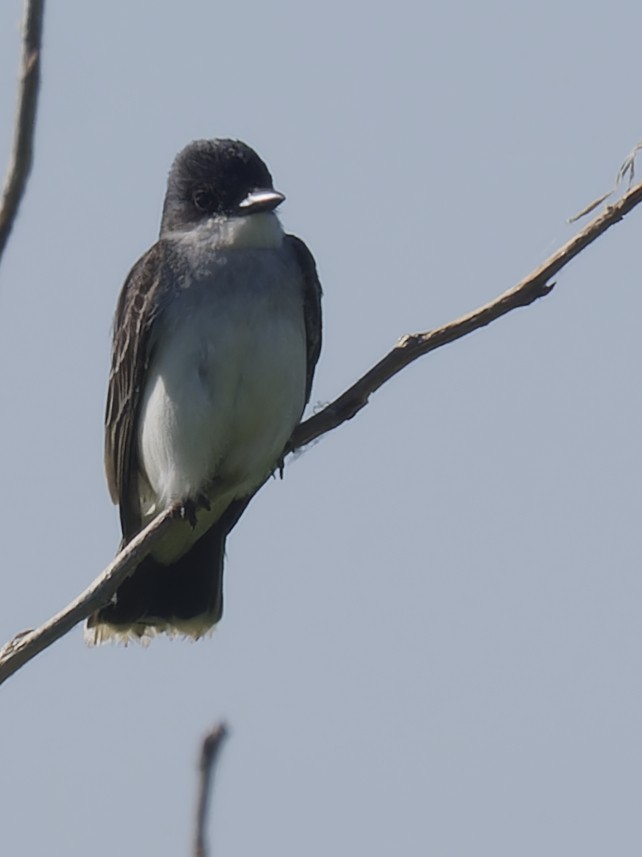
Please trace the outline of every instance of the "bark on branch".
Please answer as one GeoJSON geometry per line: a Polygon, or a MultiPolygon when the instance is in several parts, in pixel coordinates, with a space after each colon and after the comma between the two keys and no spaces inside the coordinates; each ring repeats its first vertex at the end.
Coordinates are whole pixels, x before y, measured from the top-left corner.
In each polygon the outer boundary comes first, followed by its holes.
{"type": "Polygon", "coordinates": [[[607,208],[537,268],[513,287],[483,306],[441,327],[428,332],[404,335],[382,359],[340,396],[321,411],[299,425],[294,432],[291,443],[291,451],[303,446],[355,416],[368,402],[370,396],[392,377],[419,357],[456,340],[488,324],[516,308],[526,306],[549,293],[555,284],[549,281],[577,255],[642,201],[642,182],[628,191],[619,201],[607,208]]]}
{"type": "MultiPolygon", "coordinates": [[[[516,308],[526,306],[550,292],[553,286],[550,279],[589,245],[642,201],[642,182],[628,191],[617,203],[609,206],[541,265],[519,283],[490,302],[444,326],[428,332],[403,336],[392,350],[345,392],[321,411],[299,425],[295,431],[288,451],[292,452],[354,417],[367,403],[371,395],[402,369],[421,356],[481,328],[516,308]]],[[[172,523],[175,510],[168,510],[157,517],[128,545],[82,595],[37,630],[22,633],[9,642],[0,652],[0,683],[101,606],[107,603],[123,580],[131,573],[172,523]]]]}
{"type": "Polygon", "coordinates": [[[33,146],[40,79],[40,65],[42,34],[44,11],[44,0],[26,0],[23,30],[23,45],[17,110],[12,151],[9,165],[0,203],[0,260],[3,254],[24,194],[33,159],[33,146]]]}
{"type": "Polygon", "coordinates": [[[176,514],[175,509],[170,508],[153,519],[115,558],[87,589],[57,614],[35,630],[22,631],[0,649],[0,684],[27,662],[64,635],[100,607],[108,603],[120,585],[133,571],[172,524],[176,514]]]}

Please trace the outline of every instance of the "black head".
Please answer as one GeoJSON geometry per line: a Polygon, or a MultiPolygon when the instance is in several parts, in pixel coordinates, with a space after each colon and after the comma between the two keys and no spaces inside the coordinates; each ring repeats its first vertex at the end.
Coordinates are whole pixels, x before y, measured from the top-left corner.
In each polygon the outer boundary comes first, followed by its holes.
{"type": "Polygon", "coordinates": [[[182,150],[175,159],[170,171],[163,212],[161,231],[185,227],[213,216],[230,216],[254,213],[273,209],[285,198],[273,189],[272,177],[266,165],[252,149],[241,141],[223,139],[194,141],[182,150]]]}

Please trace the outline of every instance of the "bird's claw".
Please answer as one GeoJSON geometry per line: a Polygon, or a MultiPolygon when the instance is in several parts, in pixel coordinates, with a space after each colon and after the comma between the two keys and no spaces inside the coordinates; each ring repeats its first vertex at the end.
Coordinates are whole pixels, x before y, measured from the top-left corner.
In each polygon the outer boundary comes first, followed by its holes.
{"type": "Polygon", "coordinates": [[[198,495],[196,502],[197,508],[202,509],[206,511],[211,511],[211,506],[210,501],[206,494],[202,493],[198,495]]]}
{"type": "Polygon", "coordinates": [[[189,499],[176,507],[175,517],[180,520],[187,521],[191,526],[193,530],[197,524],[197,511],[202,509],[206,511],[211,511],[211,505],[208,497],[204,494],[199,494],[195,500],[189,499]]]}
{"type": "Polygon", "coordinates": [[[177,507],[175,515],[176,518],[183,521],[187,521],[193,529],[196,527],[197,521],[196,513],[197,509],[196,503],[192,500],[188,499],[177,507]]]}

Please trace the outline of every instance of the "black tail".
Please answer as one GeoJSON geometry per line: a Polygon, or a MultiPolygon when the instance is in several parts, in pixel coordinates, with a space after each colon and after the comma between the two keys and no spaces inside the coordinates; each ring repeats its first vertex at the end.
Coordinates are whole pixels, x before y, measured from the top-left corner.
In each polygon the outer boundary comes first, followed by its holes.
{"type": "Polygon", "coordinates": [[[219,621],[223,611],[223,569],[226,537],[252,498],[248,497],[233,502],[223,515],[187,552],[171,565],[163,565],[150,556],[146,557],[131,576],[123,582],[117,591],[113,602],[97,611],[88,619],[86,640],[90,643],[99,643],[111,638],[140,638],[156,631],[184,634],[198,638],[219,621]]]}

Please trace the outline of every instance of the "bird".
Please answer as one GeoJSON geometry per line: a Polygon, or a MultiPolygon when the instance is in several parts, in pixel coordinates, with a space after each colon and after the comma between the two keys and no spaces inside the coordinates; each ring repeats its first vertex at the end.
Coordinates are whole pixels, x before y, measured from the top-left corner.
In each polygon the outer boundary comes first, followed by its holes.
{"type": "Polygon", "coordinates": [[[286,197],[275,189],[267,165],[249,145],[234,139],[195,140],[178,153],[169,172],[158,241],[133,265],[120,294],[115,314],[105,420],[105,469],[111,498],[119,507],[123,548],[158,514],[171,507],[179,511],[170,529],[118,589],[111,601],[88,617],[84,636],[88,643],[147,641],[158,634],[199,639],[220,621],[223,609],[223,572],[226,538],[258,490],[282,465],[287,446],[309,400],[322,337],[321,288],[314,258],[303,240],[285,232],[275,211],[286,197]]]}

